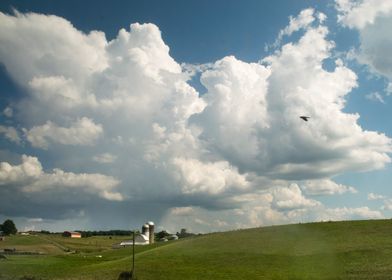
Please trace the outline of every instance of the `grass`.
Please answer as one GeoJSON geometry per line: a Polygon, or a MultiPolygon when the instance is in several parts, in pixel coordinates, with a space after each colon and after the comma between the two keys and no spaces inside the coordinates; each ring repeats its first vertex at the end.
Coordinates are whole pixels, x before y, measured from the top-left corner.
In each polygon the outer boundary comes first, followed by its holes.
{"type": "Polygon", "coordinates": [[[39,236],[30,236],[14,235],[16,236],[6,237],[5,241],[0,241],[0,249],[7,248],[14,248],[19,251],[26,251],[39,253],[52,254],[59,254],[63,251],[57,246],[43,239],[39,236]]]}
{"type": "MultiPolygon", "coordinates": [[[[389,279],[392,274],[392,220],[375,220],[373,221],[356,221],[301,224],[260,228],[209,234],[192,238],[146,246],[137,247],[136,262],[136,274],[140,280],[212,279],[216,280],[223,279],[389,279]]],[[[48,250],[48,255],[40,256],[11,256],[6,260],[0,260],[0,279],[19,279],[24,276],[32,276],[36,279],[116,279],[121,272],[130,268],[131,262],[131,248],[111,249],[112,244],[123,238],[113,237],[98,237],[78,239],[69,239],[58,236],[45,236],[46,239],[32,236],[13,236],[0,245],[0,249],[10,245],[34,248],[52,247],[54,242],[78,252],[74,254],[66,254],[61,250],[48,250]]]]}

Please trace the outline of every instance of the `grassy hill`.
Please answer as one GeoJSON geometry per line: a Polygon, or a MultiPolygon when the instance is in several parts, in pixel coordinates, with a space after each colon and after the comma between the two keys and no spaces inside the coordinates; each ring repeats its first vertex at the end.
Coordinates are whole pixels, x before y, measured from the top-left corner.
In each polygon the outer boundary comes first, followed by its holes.
{"type": "MultiPolygon", "coordinates": [[[[139,280],[176,279],[336,279],[390,279],[392,275],[392,220],[375,220],[367,221],[332,222],[289,225],[259,228],[211,234],[175,241],[146,246],[137,247],[136,272],[139,280]]],[[[22,246],[19,248],[44,251],[47,255],[31,256],[9,256],[7,260],[0,260],[0,279],[19,279],[24,276],[33,276],[37,279],[116,279],[121,271],[129,270],[131,263],[131,248],[111,249],[111,245],[124,237],[96,237],[80,239],[69,239],[58,236],[14,236],[0,244],[0,248],[22,246]],[[66,253],[65,247],[78,252],[72,254],[66,253]]]]}

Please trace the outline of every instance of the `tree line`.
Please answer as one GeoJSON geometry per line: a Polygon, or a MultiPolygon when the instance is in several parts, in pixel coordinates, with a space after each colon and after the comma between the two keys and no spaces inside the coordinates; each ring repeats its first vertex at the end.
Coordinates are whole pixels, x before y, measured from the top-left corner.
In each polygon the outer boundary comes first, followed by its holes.
{"type": "Polygon", "coordinates": [[[96,231],[85,231],[77,230],[77,232],[80,232],[82,236],[82,237],[101,236],[127,236],[132,235],[133,231],[127,230],[110,230],[102,231],[104,230],[96,231]]]}

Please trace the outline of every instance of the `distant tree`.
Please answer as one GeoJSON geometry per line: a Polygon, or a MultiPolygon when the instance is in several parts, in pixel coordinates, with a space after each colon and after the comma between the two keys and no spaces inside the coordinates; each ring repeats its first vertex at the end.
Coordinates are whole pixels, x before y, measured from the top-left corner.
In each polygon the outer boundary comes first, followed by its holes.
{"type": "Polygon", "coordinates": [[[83,231],[85,232],[81,232],[82,237],[89,237],[93,236],[93,233],[90,231],[83,231]]]}
{"type": "Polygon", "coordinates": [[[13,221],[8,219],[8,220],[5,221],[2,225],[2,230],[5,235],[14,234],[18,233],[17,232],[17,229],[13,221]]]}
{"type": "Polygon", "coordinates": [[[166,237],[170,235],[169,233],[164,230],[161,231],[157,233],[156,232],[156,237],[158,240],[166,237]]]}
{"type": "Polygon", "coordinates": [[[182,228],[180,232],[176,232],[178,233],[176,234],[179,238],[183,238],[190,237],[195,235],[194,233],[190,233],[186,230],[188,229],[182,228]]]}

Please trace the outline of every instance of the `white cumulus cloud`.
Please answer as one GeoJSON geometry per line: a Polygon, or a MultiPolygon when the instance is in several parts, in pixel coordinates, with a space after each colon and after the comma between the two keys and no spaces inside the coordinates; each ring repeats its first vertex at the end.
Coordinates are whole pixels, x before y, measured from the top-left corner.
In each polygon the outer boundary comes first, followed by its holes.
{"type": "Polygon", "coordinates": [[[305,182],[301,187],[304,191],[306,194],[313,195],[331,195],[336,194],[351,193],[355,193],[357,192],[355,188],[341,184],[339,184],[329,179],[322,179],[318,180],[310,180],[305,182]]]}
{"type": "Polygon", "coordinates": [[[22,163],[19,165],[12,165],[7,162],[0,162],[0,185],[7,185],[11,184],[21,187],[23,192],[41,192],[49,190],[60,191],[67,189],[75,189],[81,192],[87,192],[101,197],[108,200],[120,201],[124,199],[120,193],[112,191],[121,183],[113,177],[100,174],[93,174],[65,172],[60,169],[54,169],[52,173],[45,173],[38,158],[24,155],[22,157],[22,163]]]}
{"type": "Polygon", "coordinates": [[[279,37],[285,35],[291,35],[292,33],[297,31],[301,29],[309,27],[314,20],[315,20],[314,13],[314,9],[310,8],[307,9],[303,10],[302,10],[297,17],[290,17],[290,21],[288,26],[279,33],[279,37]]]}
{"type": "Polygon", "coordinates": [[[364,28],[366,25],[373,24],[376,18],[380,16],[390,15],[392,12],[392,5],[391,1],[387,0],[359,0],[361,1],[353,0],[335,0],[336,6],[339,13],[338,20],[346,25],[350,27],[354,27],[360,29],[364,28]]]}
{"type": "Polygon", "coordinates": [[[390,55],[390,50],[392,46],[392,38],[386,34],[389,34],[392,27],[392,2],[388,0],[365,0],[361,1],[343,0],[336,0],[336,6],[339,13],[339,21],[350,28],[358,30],[360,37],[360,46],[355,52],[355,56],[360,63],[368,65],[371,70],[386,77],[391,81],[392,79],[392,59],[390,55]]]}
{"type": "Polygon", "coordinates": [[[321,204],[317,201],[304,197],[301,190],[297,184],[292,184],[287,187],[278,187],[272,190],[271,193],[273,198],[272,203],[273,207],[282,210],[291,210],[301,208],[305,208],[319,205],[321,204]]]}
{"type": "Polygon", "coordinates": [[[370,200],[381,200],[386,198],[385,196],[373,193],[369,193],[367,197],[369,201],[370,200]]]}
{"type": "Polygon", "coordinates": [[[218,194],[224,192],[227,188],[242,189],[246,188],[249,184],[247,181],[245,176],[238,174],[238,171],[226,162],[219,161],[221,162],[204,163],[194,159],[192,160],[180,158],[174,158],[174,164],[179,171],[178,177],[184,193],[203,193],[218,194]]]}
{"type": "Polygon", "coordinates": [[[289,36],[296,32],[301,30],[305,30],[311,27],[317,18],[321,24],[322,23],[326,20],[326,15],[320,12],[316,14],[314,9],[312,8],[302,10],[297,16],[290,16],[289,20],[289,24],[283,29],[281,30],[280,31],[276,40],[272,45],[272,46],[276,47],[280,45],[284,36],[289,36]]]}
{"type": "Polygon", "coordinates": [[[91,119],[83,117],[84,118],[79,119],[72,123],[70,127],[61,127],[57,125],[50,121],[47,121],[46,124],[39,126],[35,126],[25,132],[27,139],[32,145],[32,146],[47,149],[49,145],[49,141],[66,145],[92,145],[103,132],[103,127],[99,124],[95,124],[91,119]]]}
{"type": "Polygon", "coordinates": [[[320,213],[319,218],[322,220],[337,220],[358,219],[382,219],[385,217],[384,216],[381,212],[376,210],[372,210],[368,207],[364,207],[352,208],[343,207],[341,208],[337,208],[327,209],[323,212],[325,213],[320,213]]]}
{"type": "MultiPolygon", "coordinates": [[[[169,225],[177,221],[196,224],[201,228],[236,228],[295,221],[311,217],[315,220],[326,208],[320,202],[306,197],[307,193],[335,194],[355,191],[350,187],[333,183],[329,178],[348,171],[362,171],[380,169],[390,162],[391,139],[382,133],[364,130],[358,123],[359,115],[344,111],[347,97],[351,90],[358,86],[357,75],[340,60],[336,60],[334,70],[324,70],[323,61],[332,57],[335,44],[327,38],[329,29],[322,24],[325,17],[309,8],[293,18],[284,34],[289,35],[301,29],[303,33],[298,40],[284,45],[272,55],[250,63],[228,56],[214,62],[192,68],[178,63],[172,58],[157,26],[153,24],[131,24],[128,29],[121,29],[113,40],[108,41],[103,33],[95,30],[84,34],[63,18],[32,13],[9,15],[0,13],[0,62],[4,64],[10,75],[25,91],[25,95],[12,103],[13,112],[8,119],[23,127],[30,151],[35,157],[23,156],[21,165],[11,165],[11,160],[2,162],[0,172],[0,212],[9,209],[14,197],[21,198],[28,204],[53,206],[53,216],[64,218],[64,213],[69,213],[69,203],[79,203],[71,215],[77,216],[80,211],[97,222],[129,221],[129,208],[148,203],[147,211],[169,225]],[[202,97],[188,82],[195,71],[201,72],[200,81],[207,91],[202,97]],[[300,115],[310,115],[307,123],[300,119],[300,115]],[[7,192],[11,184],[16,193],[12,196],[7,192]],[[57,193],[56,208],[51,204],[57,193]],[[301,192],[301,182],[308,182],[301,192]],[[165,218],[165,213],[179,220],[165,218]]],[[[378,212],[363,208],[343,208],[329,211],[331,217],[380,216],[378,212]]],[[[29,214],[27,207],[14,210],[16,214],[47,218],[42,207],[29,214]]]]}
{"type": "Polygon", "coordinates": [[[385,199],[383,202],[383,206],[380,208],[383,210],[387,210],[392,211],[392,199],[385,199]]]}
{"type": "Polygon", "coordinates": [[[21,139],[18,132],[14,127],[8,126],[9,127],[1,125],[0,126],[0,134],[3,134],[8,140],[17,144],[19,144],[21,141],[21,139]]]}

